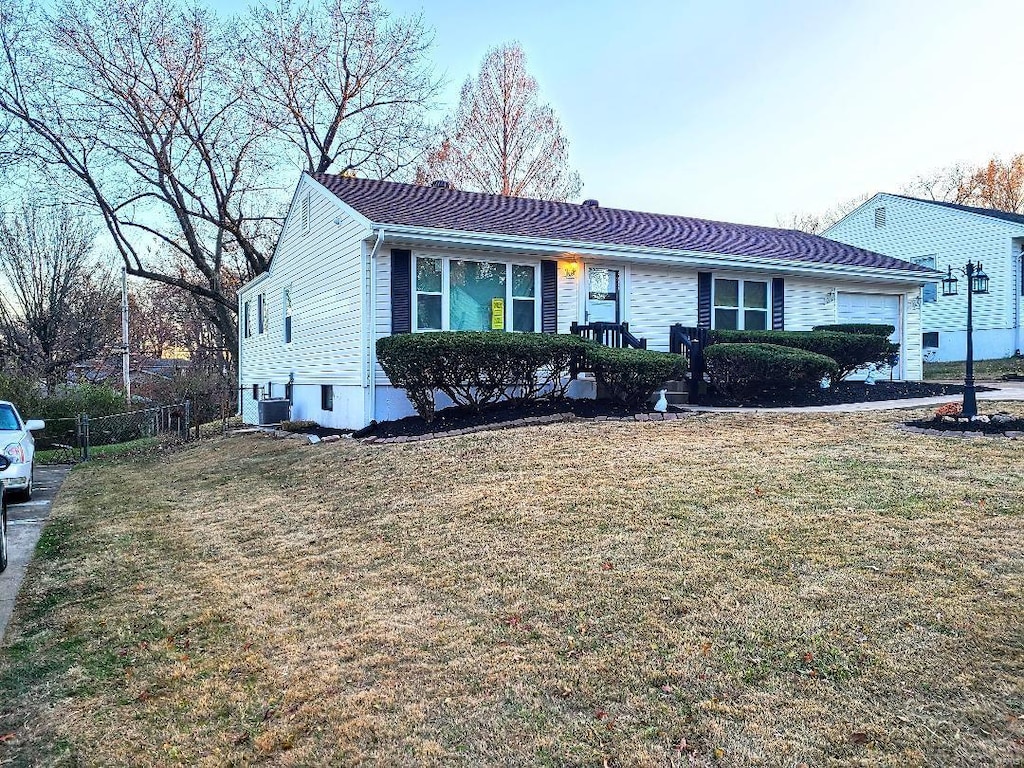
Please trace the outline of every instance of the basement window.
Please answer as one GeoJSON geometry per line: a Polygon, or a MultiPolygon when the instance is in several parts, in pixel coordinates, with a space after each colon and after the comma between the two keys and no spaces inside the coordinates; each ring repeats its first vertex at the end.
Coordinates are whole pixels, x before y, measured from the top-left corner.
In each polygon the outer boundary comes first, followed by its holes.
{"type": "Polygon", "coordinates": [[[325,411],[333,411],[333,385],[321,385],[321,409],[325,411]]]}
{"type": "Polygon", "coordinates": [[[937,349],[939,346],[939,332],[926,332],[922,334],[922,347],[926,349],[937,349]]]}

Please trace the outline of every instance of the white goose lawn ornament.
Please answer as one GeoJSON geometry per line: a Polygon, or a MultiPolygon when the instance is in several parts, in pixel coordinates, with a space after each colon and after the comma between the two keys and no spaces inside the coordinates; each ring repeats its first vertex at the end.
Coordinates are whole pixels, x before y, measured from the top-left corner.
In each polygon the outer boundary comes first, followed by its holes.
{"type": "Polygon", "coordinates": [[[657,412],[663,413],[667,411],[668,403],[666,395],[667,391],[666,388],[659,391],[659,397],[653,409],[657,412]]]}
{"type": "Polygon", "coordinates": [[[864,384],[870,386],[874,386],[878,378],[878,370],[875,364],[869,365],[867,374],[864,380],[864,384]]]}

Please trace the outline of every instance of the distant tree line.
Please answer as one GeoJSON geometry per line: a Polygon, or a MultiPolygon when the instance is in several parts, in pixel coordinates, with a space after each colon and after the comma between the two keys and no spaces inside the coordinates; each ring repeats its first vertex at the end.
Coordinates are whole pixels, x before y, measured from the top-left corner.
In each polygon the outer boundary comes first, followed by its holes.
{"type": "MultiPolygon", "coordinates": [[[[978,167],[960,163],[951,165],[921,176],[897,190],[898,194],[930,200],[1024,214],[1024,152],[1004,160],[996,156],[978,167]]],[[[874,193],[866,193],[816,213],[797,213],[779,221],[779,225],[816,234],[824,231],[873,196],[874,193]]]]}
{"type": "Polygon", "coordinates": [[[185,0],[58,0],[53,3],[12,0],[0,4],[0,157],[7,172],[7,198],[26,180],[49,196],[30,204],[65,208],[88,217],[92,242],[101,244],[133,275],[164,287],[141,303],[168,314],[172,303],[183,302],[217,335],[216,346],[232,355],[237,346],[236,287],[267,270],[298,170],[404,180],[445,175],[462,188],[563,199],[579,193],[579,177],[568,168],[567,142],[552,108],[539,102],[536,82],[527,72],[520,46],[501,46],[490,53],[475,83],[467,83],[454,115],[437,126],[431,119],[443,84],[430,59],[433,33],[421,16],[395,16],[379,0],[259,0],[246,12],[231,16],[185,0]]]}

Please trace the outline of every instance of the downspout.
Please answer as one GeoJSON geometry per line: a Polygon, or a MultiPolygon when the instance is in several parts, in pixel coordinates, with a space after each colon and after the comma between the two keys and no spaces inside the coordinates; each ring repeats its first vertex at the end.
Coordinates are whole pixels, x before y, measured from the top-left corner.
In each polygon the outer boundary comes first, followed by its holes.
{"type": "Polygon", "coordinates": [[[376,406],[376,356],[375,352],[376,302],[376,258],[383,243],[386,232],[382,226],[377,232],[377,238],[368,256],[368,264],[369,274],[367,284],[368,295],[367,300],[368,310],[364,319],[366,330],[366,353],[365,358],[367,366],[366,385],[368,387],[366,420],[367,424],[375,420],[376,406]]]}

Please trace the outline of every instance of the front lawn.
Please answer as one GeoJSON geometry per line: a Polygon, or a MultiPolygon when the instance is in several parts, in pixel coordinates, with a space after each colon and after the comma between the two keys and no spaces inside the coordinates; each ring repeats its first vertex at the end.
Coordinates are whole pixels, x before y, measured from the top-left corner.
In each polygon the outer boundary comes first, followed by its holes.
{"type": "MultiPolygon", "coordinates": [[[[1018,356],[1006,358],[975,361],[974,368],[975,379],[985,381],[997,381],[1004,380],[1008,377],[1024,378],[1024,357],[1018,356]]],[[[962,361],[957,362],[924,362],[924,379],[932,381],[964,381],[966,364],[962,361]]]]}
{"type": "MultiPolygon", "coordinates": [[[[706,414],[663,423],[568,423],[386,446],[344,441],[316,446],[265,437],[214,438],[159,458],[125,459],[78,467],[65,482],[0,655],[0,760],[17,764],[214,765],[265,762],[289,765],[993,765],[1024,761],[1024,472],[1020,442],[989,438],[965,440],[906,434],[892,425],[928,411],[883,414],[706,414]]],[[[1021,403],[999,406],[1024,416],[1021,403]]]]}

